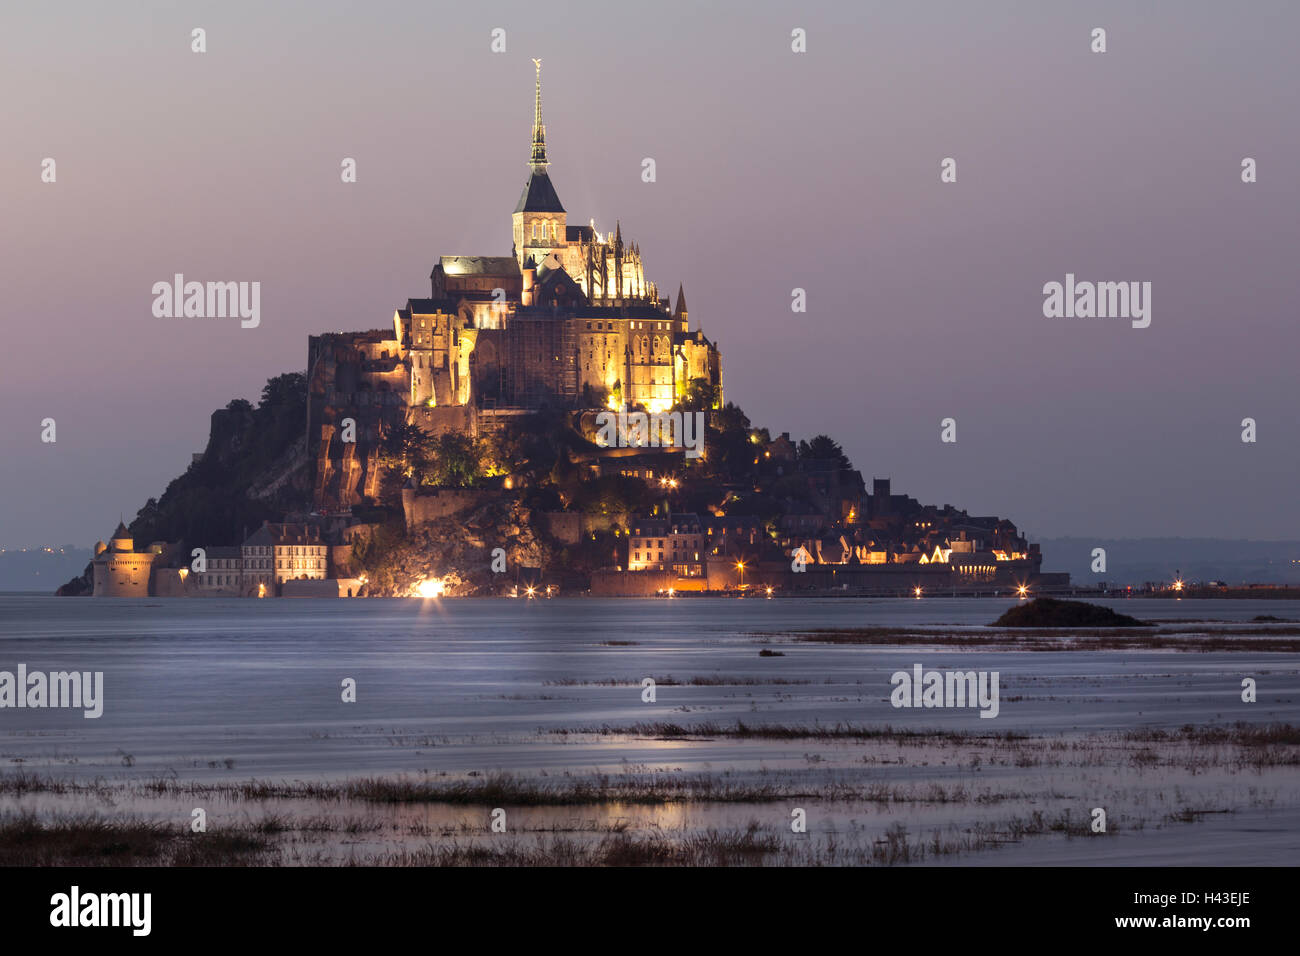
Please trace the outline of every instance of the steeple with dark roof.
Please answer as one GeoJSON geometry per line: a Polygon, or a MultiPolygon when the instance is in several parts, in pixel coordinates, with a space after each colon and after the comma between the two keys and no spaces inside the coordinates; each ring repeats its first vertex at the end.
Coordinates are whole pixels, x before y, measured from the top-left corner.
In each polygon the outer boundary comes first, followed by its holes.
{"type": "Polygon", "coordinates": [[[548,162],[545,139],[545,127],[542,121],[540,75],[540,59],[534,59],[536,75],[535,111],[530,159],[530,176],[514,212],[565,212],[547,172],[548,162]]]}
{"type": "Polygon", "coordinates": [[[679,282],[679,289],[677,295],[677,300],[675,309],[673,313],[673,318],[686,318],[688,314],[684,296],[683,286],[679,282]]]}
{"type": "Polygon", "coordinates": [[[548,164],[545,142],[545,128],[542,122],[540,75],[540,59],[534,59],[536,74],[535,116],[534,119],[531,156],[530,163],[534,170],[545,169],[548,164]]]}

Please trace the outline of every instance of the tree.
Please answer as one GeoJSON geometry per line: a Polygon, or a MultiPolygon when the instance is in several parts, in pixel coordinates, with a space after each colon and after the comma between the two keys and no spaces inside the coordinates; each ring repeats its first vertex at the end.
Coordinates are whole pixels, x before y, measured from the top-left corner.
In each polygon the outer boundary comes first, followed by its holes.
{"type": "Polygon", "coordinates": [[[431,444],[432,459],[423,477],[423,483],[441,487],[468,488],[477,485],[482,477],[482,462],[478,443],[463,433],[449,432],[440,436],[431,444]]]}
{"type": "Polygon", "coordinates": [[[307,386],[305,372],[292,372],[282,374],[268,380],[262,391],[259,409],[299,405],[305,407],[307,399],[307,386]]]}
{"type": "Polygon", "coordinates": [[[815,437],[809,442],[801,441],[798,447],[799,459],[828,460],[836,462],[837,466],[844,470],[852,470],[852,464],[845,454],[841,446],[828,436],[823,434],[815,437]]]}
{"type": "Polygon", "coordinates": [[[677,405],[679,409],[687,411],[707,411],[715,409],[718,405],[719,389],[707,379],[702,377],[696,377],[691,379],[684,389],[682,396],[677,405]]]}
{"type": "Polygon", "coordinates": [[[729,402],[721,409],[713,412],[709,417],[710,421],[706,429],[704,448],[705,471],[711,476],[726,481],[739,480],[753,473],[756,446],[753,440],[750,420],[738,406],[729,402]]]}

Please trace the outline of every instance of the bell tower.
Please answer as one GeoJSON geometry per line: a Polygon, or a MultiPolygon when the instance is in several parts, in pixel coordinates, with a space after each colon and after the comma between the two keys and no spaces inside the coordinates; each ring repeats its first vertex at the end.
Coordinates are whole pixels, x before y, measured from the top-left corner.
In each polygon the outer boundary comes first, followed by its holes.
{"type": "Polygon", "coordinates": [[[521,266],[531,257],[537,263],[541,263],[551,251],[556,251],[563,259],[563,251],[567,243],[566,230],[566,213],[549,178],[544,126],[542,120],[540,70],[541,59],[533,59],[536,69],[535,109],[529,166],[530,174],[513,216],[513,237],[515,254],[521,266]]]}

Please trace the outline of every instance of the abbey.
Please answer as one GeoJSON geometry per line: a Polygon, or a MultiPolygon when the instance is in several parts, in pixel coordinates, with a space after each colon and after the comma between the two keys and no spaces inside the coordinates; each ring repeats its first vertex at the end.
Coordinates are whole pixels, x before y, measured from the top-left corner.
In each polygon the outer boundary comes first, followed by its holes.
{"type": "Polygon", "coordinates": [[[697,326],[693,332],[681,285],[673,302],[645,275],[640,246],[625,239],[619,222],[612,233],[598,231],[594,221],[572,225],[549,174],[538,61],[528,177],[511,216],[511,255],[443,255],[432,268],[428,298],[412,298],[394,313],[392,329],[313,336],[309,339],[308,374],[309,402],[308,439],[317,464],[314,497],[317,508],[346,508],[378,490],[377,443],[390,428],[409,422],[434,435],[455,430],[474,434],[513,415],[541,408],[667,411],[689,393],[708,394],[715,405],[722,404],[720,353],[697,326]],[[341,441],[342,422],[350,417],[356,424],[356,443],[341,441]]]}

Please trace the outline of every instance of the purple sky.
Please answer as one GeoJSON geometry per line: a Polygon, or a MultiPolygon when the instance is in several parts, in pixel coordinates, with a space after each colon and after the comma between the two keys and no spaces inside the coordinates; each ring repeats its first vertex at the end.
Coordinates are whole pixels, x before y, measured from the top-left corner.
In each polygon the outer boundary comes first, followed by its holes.
{"type": "Polygon", "coordinates": [[[1300,6],[1259,3],[843,3],[465,4],[461,13],[428,3],[9,4],[0,16],[0,283],[6,357],[0,401],[6,463],[0,474],[0,547],[91,543],[165,487],[205,445],[210,412],[238,395],[255,400],[267,376],[304,367],[309,333],[384,327],[407,297],[425,295],[437,255],[510,253],[510,215],[526,177],[534,56],[541,57],[552,178],[572,221],[621,226],[643,249],[648,275],[667,290],[684,281],[692,317],[722,348],[726,395],[774,432],[833,435],[861,470],[923,500],[1008,516],[1031,535],[1299,537],[1296,295],[1300,137],[1300,6]],[[180,271],[192,279],[261,281],[262,326],[241,330],[238,320],[154,319],[150,286],[180,271]],[[1041,286],[1070,272],[1082,279],[1151,281],[1154,318],[1146,330],[1115,319],[1044,319],[1041,286]],[[956,157],[958,183],[939,183],[939,161],[956,157]],[[357,158],[359,183],[340,183],[342,157],[357,158]],[[1108,53],[1088,52],[1094,26],[1108,29],[1108,53]],[[957,418],[958,443],[941,444],[939,420],[957,418]],[[1259,161],[1259,183],[1240,182],[1242,157],[1259,161]],[[808,53],[790,53],[790,29],[808,30],[808,53]],[[1240,420],[1258,420],[1259,443],[1241,443],[1240,420]],[[190,53],[192,27],[207,29],[208,53],[190,53]],[[58,443],[40,443],[42,418],[58,420],[58,443]],[[790,292],[807,288],[808,313],[791,314],[790,292]],[[490,53],[490,30],[507,29],[507,53],[490,53]],[[40,161],[56,158],[58,183],[40,182],[40,161]],[[658,182],[640,182],[645,156],[656,158],[658,182]]]}

